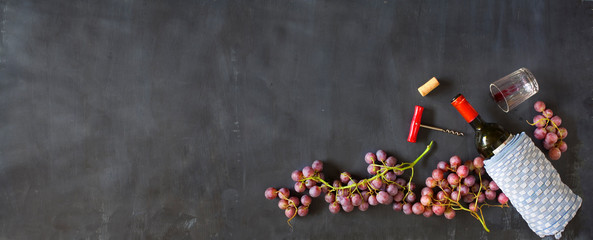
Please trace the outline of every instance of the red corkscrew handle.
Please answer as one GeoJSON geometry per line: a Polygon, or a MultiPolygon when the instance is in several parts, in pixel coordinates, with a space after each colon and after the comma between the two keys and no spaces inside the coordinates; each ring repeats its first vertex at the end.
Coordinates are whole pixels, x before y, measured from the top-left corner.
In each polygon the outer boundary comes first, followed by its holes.
{"type": "Polygon", "coordinates": [[[413,117],[410,126],[409,135],[407,141],[412,143],[416,142],[417,135],[420,127],[423,110],[424,108],[421,106],[416,105],[415,108],[413,117]]]}

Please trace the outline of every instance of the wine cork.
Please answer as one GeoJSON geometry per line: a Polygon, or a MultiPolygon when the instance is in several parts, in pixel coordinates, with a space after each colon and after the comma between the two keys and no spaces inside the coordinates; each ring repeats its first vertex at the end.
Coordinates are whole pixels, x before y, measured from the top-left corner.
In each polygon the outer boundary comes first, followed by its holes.
{"type": "Polygon", "coordinates": [[[419,86],[418,90],[423,97],[425,96],[439,85],[439,84],[438,80],[434,77],[431,78],[431,79],[420,87],[419,86]]]}

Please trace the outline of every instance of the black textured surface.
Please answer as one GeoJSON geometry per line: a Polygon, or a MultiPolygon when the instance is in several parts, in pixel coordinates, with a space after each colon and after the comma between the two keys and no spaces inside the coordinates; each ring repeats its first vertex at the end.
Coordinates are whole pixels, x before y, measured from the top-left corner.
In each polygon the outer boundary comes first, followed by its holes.
{"type": "Polygon", "coordinates": [[[452,239],[538,239],[514,209],[487,209],[485,216],[491,232],[487,234],[469,214],[461,213],[453,220],[404,215],[388,206],[371,207],[370,211],[331,215],[323,199],[315,199],[308,217],[294,219],[292,232],[276,202],[263,198],[266,187],[292,187],[291,172],[319,159],[326,161],[326,178],[336,178],[340,171],[348,171],[359,177],[366,177],[365,152],[384,149],[404,161],[413,161],[433,139],[436,148],[416,167],[415,182],[421,185],[438,162],[456,154],[465,160],[477,156],[470,139],[421,129],[417,144],[407,143],[406,138],[414,104],[426,107],[423,123],[467,132],[473,132],[448,102],[456,93],[463,93],[486,120],[499,122],[514,132],[525,131],[532,135],[533,128],[525,123],[535,115],[532,104],[541,99],[564,119],[569,149],[559,161],[552,162],[565,182],[584,200],[582,207],[564,233],[565,239],[593,239],[592,179],[593,91],[593,4],[588,1],[304,1],[115,1],[5,1],[0,1],[0,238],[13,239],[452,239]],[[541,92],[509,114],[501,112],[490,99],[487,84],[521,67],[529,68],[538,80],[541,92]],[[424,98],[415,89],[434,75],[442,85],[424,98]]]}

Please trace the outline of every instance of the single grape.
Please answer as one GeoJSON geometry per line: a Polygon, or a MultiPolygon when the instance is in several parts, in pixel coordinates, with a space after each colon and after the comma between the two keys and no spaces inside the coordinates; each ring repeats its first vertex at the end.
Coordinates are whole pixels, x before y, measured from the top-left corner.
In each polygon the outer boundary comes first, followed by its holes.
{"type": "Polygon", "coordinates": [[[460,178],[464,178],[468,176],[469,174],[469,168],[467,166],[463,165],[462,165],[457,168],[456,173],[460,178]]]}
{"type": "Polygon", "coordinates": [[[316,160],[312,163],[312,167],[314,171],[318,173],[322,171],[323,169],[323,164],[320,160],[316,160]]]}
{"type": "Polygon", "coordinates": [[[434,169],[436,170],[433,170],[432,174],[432,178],[438,181],[443,179],[444,178],[444,174],[443,170],[439,169],[434,169]]]}
{"type": "Polygon", "coordinates": [[[351,179],[347,184],[346,186],[351,186],[349,187],[353,188],[357,187],[357,180],[355,179],[351,179]]]}
{"type": "Polygon", "coordinates": [[[331,203],[335,201],[336,197],[335,193],[333,192],[328,192],[325,196],[324,198],[327,203],[331,203]]]}
{"type": "Polygon", "coordinates": [[[547,131],[546,129],[542,127],[539,127],[534,130],[534,137],[539,140],[543,140],[546,137],[547,131]]]}
{"type": "Polygon", "coordinates": [[[329,205],[329,209],[331,213],[335,214],[339,212],[341,208],[340,204],[336,201],[334,202],[333,202],[329,205]]]}
{"type": "Polygon", "coordinates": [[[400,202],[394,202],[392,206],[394,211],[401,211],[403,208],[403,204],[400,202]]]}
{"type": "Polygon", "coordinates": [[[444,213],[445,218],[449,219],[453,219],[454,218],[456,214],[454,210],[451,208],[447,208],[444,213]]]}
{"type": "Polygon", "coordinates": [[[477,212],[478,208],[476,203],[475,205],[475,202],[471,202],[469,205],[469,210],[473,212],[477,212]]]}
{"type": "Polygon", "coordinates": [[[376,156],[379,161],[384,162],[387,158],[387,153],[383,150],[379,150],[376,152],[376,156]]]}
{"type": "Polygon", "coordinates": [[[490,182],[488,179],[482,179],[482,187],[483,185],[482,189],[484,190],[489,186],[490,182]]]}
{"type": "Polygon", "coordinates": [[[486,198],[486,199],[491,200],[492,200],[496,199],[497,195],[495,191],[490,189],[489,189],[487,190],[486,190],[484,194],[486,198]]]}
{"type": "Polygon", "coordinates": [[[287,188],[280,188],[278,191],[278,196],[283,199],[288,199],[290,196],[290,190],[287,188]]]}
{"type": "Polygon", "coordinates": [[[546,132],[549,133],[556,133],[556,128],[554,126],[550,125],[546,126],[548,127],[545,127],[546,132]]]}
{"type": "Polygon", "coordinates": [[[375,206],[379,204],[375,195],[371,195],[370,197],[369,195],[368,202],[371,206],[375,206]]]}
{"type": "Polygon", "coordinates": [[[298,215],[302,217],[306,216],[308,213],[308,207],[306,206],[299,206],[297,212],[298,215]]]}
{"type": "Polygon", "coordinates": [[[444,214],[445,210],[445,206],[438,204],[432,206],[432,211],[433,211],[435,215],[440,216],[444,214]]]}
{"type": "Polygon", "coordinates": [[[447,171],[447,168],[449,168],[449,164],[448,163],[444,161],[441,161],[437,163],[437,169],[439,169],[443,171],[447,171]]]}
{"type": "Polygon", "coordinates": [[[365,159],[364,157],[366,163],[369,164],[373,164],[376,159],[376,155],[374,153],[370,152],[369,152],[365,155],[365,159]]]}
{"type": "Polygon", "coordinates": [[[430,187],[424,187],[421,191],[421,196],[431,196],[429,197],[433,196],[434,192],[432,188],[430,187]]]}
{"type": "Polygon", "coordinates": [[[344,172],[342,173],[341,173],[339,178],[342,183],[346,184],[350,181],[351,177],[351,176],[348,172],[344,172]]]}
{"type": "Polygon", "coordinates": [[[414,202],[416,199],[416,194],[413,192],[409,192],[407,196],[405,198],[407,202],[414,202]]]}
{"type": "Polygon", "coordinates": [[[317,183],[318,182],[312,179],[308,179],[306,180],[305,181],[305,186],[308,188],[313,188],[311,187],[316,186],[317,183]]]}
{"type": "Polygon", "coordinates": [[[347,205],[342,205],[342,210],[343,208],[344,212],[352,212],[354,210],[354,206],[351,204],[347,205]]]}
{"type": "Polygon", "coordinates": [[[329,192],[329,187],[328,186],[324,184],[325,185],[323,185],[320,187],[322,191],[323,194],[324,192],[324,194],[329,192]]]}
{"type": "Polygon", "coordinates": [[[563,139],[567,137],[568,132],[566,128],[562,127],[561,126],[558,130],[557,134],[560,139],[563,139]]]}
{"type": "Polygon", "coordinates": [[[303,182],[295,182],[294,186],[294,190],[297,192],[301,193],[305,191],[307,189],[305,183],[303,182]]]}
{"type": "Polygon", "coordinates": [[[312,198],[311,197],[307,195],[303,195],[303,197],[302,195],[300,201],[303,206],[309,206],[311,204],[312,200],[312,198]]]}
{"type": "Polygon", "coordinates": [[[470,192],[474,193],[478,193],[478,192],[480,189],[480,184],[476,184],[471,187],[470,188],[470,192]]]}
{"type": "Polygon", "coordinates": [[[339,202],[342,206],[347,205],[353,205],[352,202],[352,201],[350,197],[341,197],[343,198],[339,199],[339,202]]]}
{"type": "Polygon", "coordinates": [[[486,199],[486,198],[485,194],[482,193],[478,195],[477,198],[478,203],[483,203],[486,199]]]}
{"type": "Polygon", "coordinates": [[[447,194],[447,193],[443,191],[439,191],[436,196],[436,199],[440,201],[446,200],[447,194]]]}
{"type": "Polygon", "coordinates": [[[291,218],[295,216],[296,212],[296,208],[295,208],[291,206],[292,207],[288,207],[285,211],[285,214],[287,218],[291,218]]]}
{"type": "MultiPolygon", "coordinates": [[[[396,176],[400,176],[403,175],[404,171],[402,170],[393,170],[396,175],[396,176]]],[[[397,167],[399,167],[398,165],[397,167]]]]}
{"type": "Polygon", "coordinates": [[[559,148],[555,147],[554,147],[549,150],[548,154],[551,160],[558,160],[561,156],[561,150],[559,148]]]}
{"type": "Polygon", "coordinates": [[[412,214],[413,210],[412,209],[412,205],[409,203],[407,203],[403,205],[402,210],[404,214],[408,215],[412,214]]]}
{"type": "Polygon", "coordinates": [[[559,127],[561,125],[562,121],[561,117],[557,116],[553,116],[550,120],[557,126],[555,127],[559,127]]]}
{"type": "Polygon", "coordinates": [[[458,190],[462,197],[463,196],[464,196],[468,194],[470,189],[469,188],[467,185],[459,185],[458,188],[458,190]]]}
{"type": "Polygon", "coordinates": [[[567,150],[567,146],[566,142],[562,141],[558,144],[558,149],[562,152],[568,151],[567,150]]]}
{"type": "Polygon", "coordinates": [[[432,211],[431,207],[425,207],[423,214],[424,217],[428,217],[427,218],[432,216],[433,215],[433,211],[432,211]]]}
{"type": "Polygon", "coordinates": [[[424,207],[423,205],[419,203],[415,203],[412,207],[412,210],[414,214],[419,215],[423,213],[424,211],[424,207]]]}
{"type": "Polygon", "coordinates": [[[408,182],[407,184],[409,191],[414,191],[416,188],[416,184],[413,182],[408,182]]]}
{"type": "Polygon", "coordinates": [[[468,194],[462,197],[462,201],[466,203],[470,203],[473,202],[475,198],[473,194],[468,194]]]}
{"type": "Polygon", "coordinates": [[[544,117],[548,118],[552,118],[553,114],[554,115],[552,110],[551,109],[547,109],[543,111],[542,114],[544,117]]]}
{"type": "Polygon", "coordinates": [[[544,141],[549,144],[553,144],[557,142],[558,138],[558,137],[559,136],[554,133],[547,133],[545,138],[544,141]]]}
{"type": "Polygon", "coordinates": [[[489,190],[490,189],[494,191],[496,191],[500,189],[496,182],[495,181],[491,181],[489,184],[488,188],[489,186],[489,190]]]}
{"type": "Polygon", "coordinates": [[[300,205],[300,199],[297,197],[295,196],[293,196],[289,198],[289,205],[293,206],[297,207],[296,206],[300,205]]]}
{"type": "Polygon", "coordinates": [[[402,191],[399,191],[393,198],[395,202],[400,202],[404,199],[405,195],[406,194],[402,191]]]}
{"type": "Polygon", "coordinates": [[[283,199],[281,199],[278,203],[278,207],[283,210],[287,209],[289,206],[289,204],[287,200],[283,199]]]}
{"type": "Polygon", "coordinates": [[[481,169],[484,165],[484,158],[480,156],[475,158],[474,157],[473,164],[474,166],[479,169],[480,167],[481,169]]]}
{"type": "Polygon", "coordinates": [[[469,160],[465,161],[464,165],[468,167],[469,171],[471,171],[475,170],[475,166],[473,164],[473,160],[469,160]]]}
{"type": "Polygon", "coordinates": [[[455,173],[451,173],[447,176],[447,180],[448,182],[451,186],[455,186],[458,185],[460,181],[460,177],[455,173]]]}
{"type": "Polygon", "coordinates": [[[379,203],[386,205],[391,204],[393,200],[392,196],[388,194],[388,193],[384,191],[380,191],[377,195],[376,198],[379,203]]]}
{"type": "Polygon", "coordinates": [[[397,185],[393,184],[388,184],[386,190],[388,194],[389,192],[389,195],[394,196],[399,192],[397,185]]]}
{"type": "Polygon", "coordinates": [[[542,101],[538,101],[534,104],[534,108],[536,112],[543,112],[546,108],[545,103],[542,101]]]}
{"type": "Polygon", "coordinates": [[[397,178],[396,174],[392,171],[386,172],[384,176],[386,181],[390,182],[394,182],[397,178]]]}
{"type": "Polygon", "coordinates": [[[271,187],[270,187],[265,190],[265,197],[270,200],[275,199],[277,196],[277,190],[275,188],[271,187]]]}
{"type": "Polygon", "coordinates": [[[362,203],[358,206],[358,209],[361,211],[367,211],[369,207],[369,203],[368,202],[364,202],[362,203]]]}
{"type": "Polygon", "coordinates": [[[544,141],[543,143],[543,147],[548,150],[554,147],[555,144],[549,144],[548,142],[544,141]]]}
{"type": "Polygon", "coordinates": [[[394,167],[396,165],[397,161],[397,159],[395,157],[391,156],[389,157],[385,160],[385,165],[390,167],[394,167]]]}
{"type": "Polygon", "coordinates": [[[305,166],[302,171],[303,176],[306,178],[308,178],[314,176],[315,172],[311,166],[305,166]]]}
{"type": "Polygon", "coordinates": [[[294,170],[291,174],[291,176],[292,180],[296,182],[297,181],[298,181],[304,178],[302,171],[298,170],[294,170]]]}
{"type": "Polygon", "coordinates": [[[420,203],[425,206],[429,206],[432,202],[432,200],[431,196],[425,195],[423,195],[420,199],[420,203]]]}
{"type": "Polygon", "coordinates": [[[398,186],[399,187],[403,189],[403,187],[407,185],[407,184],[406,180],[402,178],[397,178],[395,182],[398,186]]]}
{"type": "Polygon", "coordinates": [[[505,204],[509,201],[508,197],[503,193],[500,193],[498,196],[498,201],[499,203],[504,205],[505,204]]]}
{"type": "Polygon", "coordinates": [[[547,122],[546,117],[545,117],[542,115],[537,115],[533,118],[533,122],[534,126],[539,127],[545,127],[547,122]]]}
{"type": "Polygon", "coordinates": [[[376,175],[378,170],[379,170],[379,167],[371,164],[372,165],[368,165],[367,170],[368,173],[372,175],[376,175]]]}
{"type": "Polygon", "coordinates": [[[458,191],[454,191],[451,193],[451,197],[450,198],[454,201],[459,201],[461,197],[461,195],[458,191]]]}
{"type": "Polygon", "coordinates": [[[452,156],[449,161],[450,162],[450,166],[455,169],[462,165],[462,161],[460,157],[456,155],[454,156],[452,156]]]}
{"type": "Polygon", "coordinates": [[[354,193],[351,198],[352,200],[352,205],[355,206],[360,206],[363,202],[363,197],[358,193],[354,193]]]}
{"type": "Polygon", "coordinates": [[[322,192],[320,187],[318,186],[314,186],[309,189],[309,194],[310,196],[315,198],[321,195],[321,191],[322,192]]]}
{"type": "Polygon", "coordinates": [[[428,177],[425,182],[426,186],[430,188],[433,188],[437,186],[437,181],[432,178],[433,177],[428,177]]]}
{"type": "Polygon", "coordinates": [[[383,181],[381,179],[377,178],[378,179],[373,179],[375,180],[371,181],[371,185],[376,189],[380,189],[383,185],[383,181]]]}

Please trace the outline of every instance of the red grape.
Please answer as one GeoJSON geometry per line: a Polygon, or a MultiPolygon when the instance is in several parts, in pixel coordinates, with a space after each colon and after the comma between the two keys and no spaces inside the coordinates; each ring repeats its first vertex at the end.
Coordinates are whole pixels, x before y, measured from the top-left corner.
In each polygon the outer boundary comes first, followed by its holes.
{"type": "Polygon", "coordinates": [[[553,144],[557,142],[558,138],[558,137],[559,136],[554,133],[547,133],[545,138],[544,141],[549,144],[553,144]]]}
{"type": "Polygon", "coordinates": [[[403,208],[403,204],[400,202],[396,202],[391,206],[393,206],[393,210],[396,211],[401,211],[403,208]]]}
{"type": "Polygon", "coordinates": [[[331,192],[328,192],[325,196],[324,198],[327,203],[331,203],[335,201],[336,198],[335,193],[331,192]]]}
{"type": "Polygon", "coordinates": [[[298,206],[300,203],[300,199],[298,197],[294,196],[293,196],[289,198],[289,204],[292,205],[294,204],[294,206],[298,206]],[[293,203],[290,203],[291,202],[293,203]]]}
{"type": "Polygon", "coordinates": [[[392,171],[388,171],[390,172],[385,173],[384,177],[386,181],[390,182],[394,182],[397,178],[396,174],[392,171]]]}
{"type": "Polygon", "coordinates": [[[321,192],[322,192],[320,187],[318,186],[314,186],[309,189],[309,194],[310,196],[315,198],[316,197],[320,196],[321,192]]]}
{"type": "Polygon", "coordinates": [[[303,175],[302,171],[298,170],[294,170],[291,175],[292,180],[295,181],[295,182],[300,180],[303,179],[303,175]]]}
{"type": "Polygon", "coordinates": [[[473,165],[477,168],[482,168],[484,165],[484,158],[482,157],[475,157],[473,161],[473,165]]]}
{"type": "Polygon", "coordinates": [[[397,159],[395,157],[392,156],[388,157],[385,161],[385,165],[391,167],[395,166],[397,162],[397,159]]]}
{"type": "Polygon", "coordinates": [[[546,137],[547,131],[546,129],[542,127],[539,127],[534,130],[534,137],[539,140],[543,140],[546,137]]]}
{"type": "Polygon", "coordinates": [[[286,199],[290,197],[290,190],[287,188],[280,188],[278,191],[278,196],[281,198],[286,199]]]}
{"type": "Polygon", "coordinates": [[[556,133],[556,128],[552,125],[551,124],[546,127],[545,126],[545,130],[548,132],[546,133],[556,133]]]}
{"type": "Polygon", "coordinates": [[[364,211],[368,210],[369,206],[369,203],[367,202],[362,202],[364,203],[360,203],[362,204],[358,206],[358,208],[360,211],[364,211]]]}
{"type": "Polygon", "coordinates": [[[397,185],[393,184],[389,184],[386,189],[386,191],[390,194],[388,195],[395,196],[399,191],[397,185]]]}
{"type": "Polygon", "coordinates": [[[443,215],[444,211],[445,213],[445,207],[443,205],[437,204],[439,205],[433,205],[432,207],[432,211],[433,211],[435,215],[439,216],[443,215]]]}
{"type": "Polygon", "coordinates": [[[423,195],[420,199],[420,203],[425,206],[429,206],[432,202],[432,200],[431,196],[425,195],[423,195]]]}
{"type": "Polygon", "coordinates": [[[345,204],[347,205],[342,205],[342,209],[346,212],[352,212],[354,210],[354,206],[351,204],[345,204]]]}
{"type": "Polygon", "coordinates": [[[550,120],[551,120],[551,122],[555,124],[556,127],[559,127],[561,125],[562,121],[561,117],[557,116],[553,116],[550,120]]]}
{"type": "Polygon", "coordinates": [[[554,147],[550,149],[549,148],[549,152],[548,154],[551,160],[558,160],[561,156],[561,150],[558,148],[554,147]]]}
{"type": "Polygon", "coordinates": [[[471,202],[469,205],[469,210],[475,212],[479,209],[478,208],[476,204],[474,203],[476,202],[471,202]]]}
{"type": "Polygon", "coordinates": [[[444,213],[445,218],[449,219],[453,219],[454,218],[456,214],[454,210],[451,208],[447,208],[444,213]]]}
{"type": "Polygon", "coordinates": [[[369,195],[368,202],[369,204],[373,206],[375,206],[379,204],[375,195],[371,195],[370,197],[369,195]]]}
{"type": "Polygon", "coordinates": [[[430,188],[433,188],[437,186],[437,181],[432,178],[433,177],[428,177],[425,182],[426,186],[430,188]]]}
{"type": "Polygon", "coordinates": [[[412,210],[414,214],[418,215],[423,214],[424,210],[424,206],[423,205],[419,203],[415,203],[412,207],[412,210]]]}
{"type": "Polygon", "coordinates": [[[490,189],[488,189],[487,191],[486,189],[484,196],[485,194],[485,197],[489,200],[494,200],[496,197],[497,196],[495,191],[490,189]]]}
{"type": "Polygon", "coordinates": [[[315,173],[315,172],[311,166],[305,166],[302,171],[303,174],[305,178],[307,178],[312,177],[315,173]]]}
{"type": "Polygon", "coordinates": [[[378,170],[379,170],[379,167],[374,165],[368,165],[367,170],[368,173],[372,175],[376,175],[378,170]]]}
{"type": "Polygon", "coordinates": [[[489,184],[489,186],[488,186],[491,190],[496,191],[500,189],[498,185],[497,185],[495,181],[491,181],[489,184]]]}
{"type": "Polygon", "coordinates": [[[323,164],[320,160],[316,160],[312,163],[312,167],[314,171],[319,173],[320,172],[323,170],[323,164]]]}
{"type": "Polygon", "coordinates": [[[277,196],[277,190],[275,188],[271,187],[270,187],[265,190],[265,197],[270,200],[275,199],[277,196]]]}
{"type": "Polygon", "coordinates": [[[433,190],[431,187],[424,187],[421,191],[421,195],[424,196],[433,196],[434,191],[433,190]]]}
{"type": "Polygon", "coordinates": [[[303,195],[300,200],[301,204],[305,206],[309,206],[311,204],[312,200],[312,198],[311,197],[307,195],[303,195]]]}
{"type": "Polygon", "coordinates": [[[430,207],[426,207],[424,210],[423,215],[424,217],[428,217],[427,218],[432,216],[433,214],[433,212],[430,207]]]}
{"type": "Polygon", "coordinates": [[[294,217],[296,213],[296,209],[295,208],[291,206],[291,207],[286,208],[285,213],[286,217],[289,218],[290,218],[294,217]]]}
{"type": "Polygon", "coordinates": [[[460,157],[456,155],[454,156],[452,156],[449,161],[450,161],[450,166],[455,169],[456,168],[462,165],[462,161],[460,157]]]}
{"type": "Polygon", "coordinates": [[[378,179],[373,179],[375,180],[371,181],[371,184],[374,188],[379,189],[383,186],[383,181],[381,179],[377,178],[378,179]]]}
{"type": "Polygon", "coordinates": [[[306,206],[299,206],[297,212],[298,215],[302,217],[306,216],[308,213],[308,207],[306,206]]]}
{"type": "Polygon", "coordinates": [[[476,181],[476,179],[474,175],[470,175],[466,177],[463,181],[465,185],[469,187],[474,186],[474,185],[476,181]]]}
{"type": "Polygon", "coordinates": [[[378,150],[376,154],[377,159],[382,162],[386,160],[387,159],[387,155],[385,151],[381,150],[378,150]]]}
{"type": "Polygon", "coordinates": [[[449,164],[444,161],[440,161],[437,165],[437,169],[439,169],[443,171],[447,171],[447,168],[449,168],[449,164]]]}
{"type": "Polygon", "coordinates": [[[351,198],[352,200],[352,205],[355,206],[359,206],[361,205],[363,201],[363,197],[360,194],[356,193],[354,194],[353,194],[351,198]]]}
{"type": "Polygon", "coordinates": [[[439,169],[434,169],[432,173],[432,177],[433,179],[438,181],[443,179],[444,178],[444,174],[443,170],[439,169]]]}
{"type": "Polygon", "coordinates": [[[461,166],[459,166],[456,171],[457,175],[461,178],[464,178],[468,176],[469,174],[469,168],[467,166],[463,165],[461,166]]]}
{"type": "Polygon", "coordinates": [[[416,200],[416,196],[414,192],[409,192],[405,199],[406,199],[407,202],[414,202],[416,200]]]}
{"type": "Polygon", "coordinates": [[[542,114],[544,117],[548,118],[552,118],[553,114],[554,115],[552,110],[551,109],[547,109],[543,111],[542,114]]]}
{"type": "Polygon", "coordinates": [[[562,141],[558,144],[558,148],[561,152],[565,152],[567,150],[567,146],[566,142],[562,141]]]}
{"type": "Polygon", "coordinates": [[[560,139],[563,139],[567,137],[568,132],[566,128],[562,127],[561,126],[558,130],[557,134],[560,139]]]}
{"type": "Polygon", "coordinates": [[[402,210],[404,214],[408,215],[412,214],[413,210],[412,209],[412,205],[409,203],[407,203],[403,205],[402,210]]]}
{"type": "Polygon", "coordinates": [[[301,193],[305,191],[307,189],[305,183],[303,182],[295,182],[294,186],[294,190],[297,192],[301,193]]]}
{"type": "Polygon", "coordinates": [[[335,214],[339,212],[341,208],[339,203],[337,201],[335,202],[334,202],[329,205],[329,209],[331,213],[335,214]]]}
{"type": "Polygon", "coordinates": [[[499,203],[504,205],[505,204],[509,201],[508,197],[503,193],[500,193],[498,196],[498,201],[499,203]]]}
{"type": "Polygon", "coordinates": [[[395,202],[400,202],[404,199],[405,195],[403,191],[400,191],[393,197],[395,202]]]}
{"type": "Polygon", "coordinates": [[[542,115],[536,115],[533,119],[533,124],[537,127],[545,127],[547,121],[545,119],[547,118],[542,115]]]}
{"type": "Polygon", "coordinates": [[[374,153],[370,152],[368,152],[365,156],[365,162],[368,164],[373,164],[376,159],[376,155],[374,153]]]}
{"type": "Polygon", "coordinates": [[[460,181],[460,177],[455,173],[450,173],[447,178],[447,182],[448,181],[450,185],[454,186],[458,185],[460,181]]]}
{"type": "Polygon", "coordinates": [[[283,210],[287,209],[289,206],[289,204],[287,200],[283,199],[281,199],[278,203],[278,207],[283,210]]]}
{"type": "Polygon", "coordinates": [[[534,104],[534,108],[536,112],[543,112],[546,108],[545,103],[542,101],[538,101],[534,104]]]}
{"type": "Polygon", "coordinates": [[[351,176],[348,172],[344,172],[340,174],[340,181],[345,184],[346,184],[350,181],[351,177],[351,176]]]}

